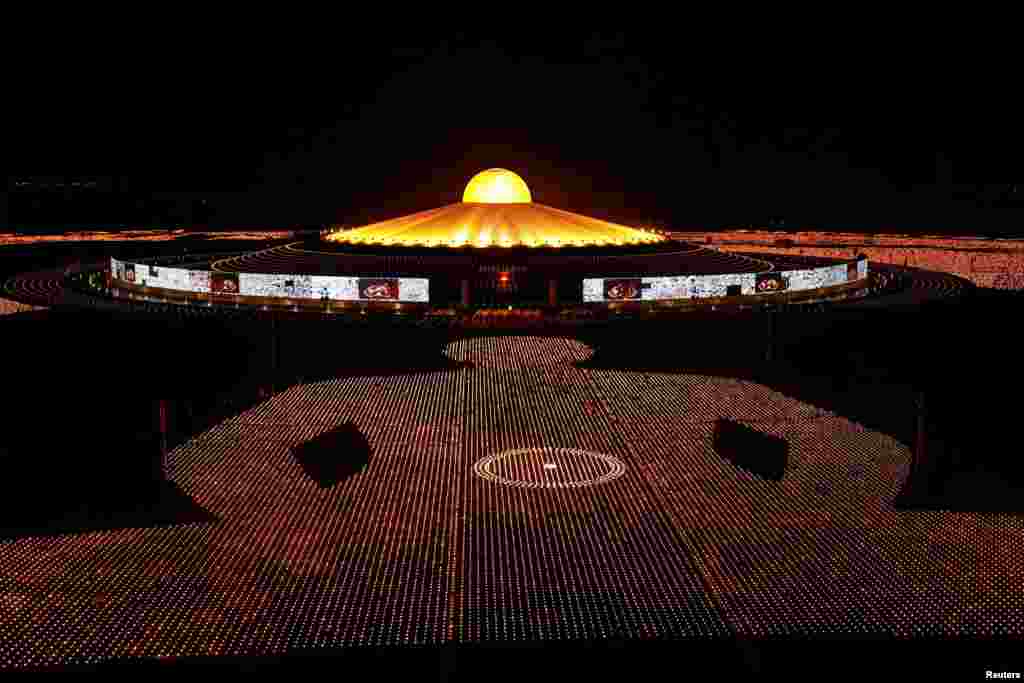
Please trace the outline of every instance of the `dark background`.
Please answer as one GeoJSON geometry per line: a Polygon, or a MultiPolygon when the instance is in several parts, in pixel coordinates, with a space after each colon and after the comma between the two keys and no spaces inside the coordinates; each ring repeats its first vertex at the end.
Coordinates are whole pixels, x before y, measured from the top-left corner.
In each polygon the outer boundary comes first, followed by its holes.
{"type": "Polygon", "coordinates": [[[741,32],[732,22],[674,21],[667,30],[590,34],[546,27],[544,20],[506,33],[423,29],[414,35],[398,35],[389,24],[359,24],[284,16],[279,25],[254,28],[237,16],[221,24],[196,15],[158,35],[151,26],[100,36],[48,37],[46,51],[26,52],[15,72],[16,122],[11,128],[8,223],[29,230],[64,224],[196,224],[223,227],[278,227],[336,222],[357,224],[459,201],[467,179],[479,170],[500,165],[522,174],[539,202],[599,217],[683,229],[760,226],[784,217],[786,227],[1014,234],[1024,213],[1014,62],[993,15],[978,26],[894,25],[890,17],[802,17],[808,28],[756,26],[741,32]]]}

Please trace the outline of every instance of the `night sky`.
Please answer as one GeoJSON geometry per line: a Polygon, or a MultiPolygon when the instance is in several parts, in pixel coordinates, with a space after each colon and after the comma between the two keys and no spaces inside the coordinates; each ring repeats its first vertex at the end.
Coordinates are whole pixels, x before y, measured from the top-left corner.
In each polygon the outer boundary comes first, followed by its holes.
{"type": "Polygon", "coordinates": [[[21,153],[10,180],[10,222],[203,223],[216,227],[358,224],[459,201],[465,182],[477,171],[498,165],[520,173],[541,203],[614,220],[684,229],[766,224],[778,216],[791,228],[940,229],[965,232],[1024,233],[1024,174],[1018,161],[1022,147],[1008,57],[992,53],[968,59],[938,39],[929,45],[880,32],[847,43],[825,36],[706,40],[691,47],[701,31],[691,27],[681,34],[566,36],[560,30],[482,39],[478,34],[395,42],[406,47],[354,44],[352,28],[337,37],[242,42],[225,47],[201,31],[173,51],[141,38],[93,50],[80,72],[51,74],[51,93],[27,106],[15,145],[21,153]],[[15,178],[99,178],[99,189],[87,192],[15,188],[15,178]]]}

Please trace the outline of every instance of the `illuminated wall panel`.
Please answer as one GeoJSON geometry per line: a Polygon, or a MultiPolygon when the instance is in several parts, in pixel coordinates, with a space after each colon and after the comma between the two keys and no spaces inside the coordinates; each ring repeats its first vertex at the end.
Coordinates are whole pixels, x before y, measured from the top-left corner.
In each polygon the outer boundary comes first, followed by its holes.
{"type": "Polygon", "coordinates": [[[358,300],[358,278],[350,277],[313,275],[311,280],[312,290],[314,298],[321,298],[325,296],[331,300],[352,301],[358,300]]]}
{"type": "MultiPolygon", "coordinates": [[[[239,273],[229,275],[233,283],[237,277],[237,292],[245,296],[314,299],[327,298],[338,301],[429,302],[429,280],[425,278],[369,278],[305,275],[239,273]]],[[[735,273],[721,275],[618,278],[591,278],[583,280],[583,301],[588,302],[625,301],[654,301],[727,296],[729,286],[739,286],[742,296],[766,292],[758,292],[759,273],[735,273]]],[[[223,283],[211,281],[211,271],[189,270],[142,264],[125,263],[111,258],[111,268],[114,279],[173,290],[209,293],[223,283]]],[[[838,285],[850,281],[853,263],[841,263],[820,268],[788,271],[780,271],[783,286],[773,291],[797,291],[838,285]]],[[[867,259],[856,262],[857,279],[866,278],[868,271],[867,259]]]]}
{"type": "Polygon", "coordinates": [[[676,277],[644,278],[644,284],[648,285],[641,291],[641,298],[645,300],[660,300],[667,299],[688,298],[690,289],[690,278],[683,276],[676,277]]]}
{"type": "Polygon", "coordinates": [[[401,278],[399,281],[399,301],[424,303],[429,302],[429,280],[425,278],[401,278]]]}
{"type": "Polygon", "coordinates": [[[838,285],[847,282],[847,264],[840,264],[816,269],[806,269],[783,272],[784,277],[789,279],[789,291],[798,291],[838,285]]]}
{"type": "Polygon", "coordinates": [[[838,264],[827,269],[825,275],[826,284],[823,286],[830,286],[842,284],[848,282],[848,266],[845,264],[838,264]]]}
{"type": "Polygon", "coordinates": [[[189,291],[200,293],[208,293],[210,290],[210,271],[193,270],[189,270],[189,291]]]}
{"type": "Polygon", "coordinates": [[[190,287],[190,280],[189,271],[185,269],[146,265],[137,265],[137,283],[147,286],[167,289],[188,291],[190,287]]]}
{"type": "Polygon", "coordinates": [[[239,273],[241,294],[250,296],[311,299],[320,296],[314,292],[312,275],[265,274],[239,273]]]}
{"type": "Polygon", "coordinates": [[[726,296],[728,285],[740,285],[742,295],[755,294],[756,273],[742,273],[692,277],[689,286],[690,295],[697,298],[720,297],[726,296]]]}
{"type": "Polygon", "coordinates": [[[603,283],[603,279],[597,278],[583,279],[583,302],[599,302],[604,301],[603,283]]]}
{"type": "MultiPolygon", "coordinates": [[[[592,278],[583,280],[583,302],[627,301],[634,300],[652,301],[680,299],[722,297],[727,296],[728,286],[739,285],[742,296],[768,292],[757,292],[758,273],[740,273],[715,275],[633,278],[592,278]]],[[[798,291],[838,285],[848,282],[848,264],[843,263],[820,268],[779,272],[783,285],[773,291],[798,291]]],[[[867,261],[862,261],[857,264],[858,277],[867,277],[867,261]]]]}
{"type": "Polygon", "coordinates": [[[239,294],[239,273],[212,272],[210,285],[211,293],[224,296],[230,296],[239,294]]]}
{"type": "Polygon", "coordinates": [[[429,303],[429,280],[425,278],[367,278],[332,276],[244,273],[213,273],[203,270],[191,270],[122,262],[111,258],[111,269],[114,279],[171,290],[208,293],[230,294],[236,291],[245,296],[316,299],[326,296],[331,300],[346,301],[412,302],[429,303]],[[229,280],[232,286],[225,285],[224,280],[229,280]],[[237,281],[237,291],[232,285],[237,281]]]}
{"type": "Polygon", "coordinates": [[[191,279],[188,269],[174,268],[164,270],[165,275],[161,274],[170,284],[169,289],[184,291],[188,291],[191,279]]]}

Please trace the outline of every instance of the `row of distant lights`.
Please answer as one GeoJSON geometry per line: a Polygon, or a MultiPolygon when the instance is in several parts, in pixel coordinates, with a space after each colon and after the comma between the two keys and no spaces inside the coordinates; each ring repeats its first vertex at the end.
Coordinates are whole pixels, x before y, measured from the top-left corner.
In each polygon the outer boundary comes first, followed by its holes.
{"type": "Polygon", "coordinates": [[[356,244],[393,245],[414,246],[446,246],[458,247],[474,245],[481,247],[494,246],[506,247],[525,246],[535,247],[546,246],[556,247],[567,246],[612,245],[618,245],[650,243],[658,240],[655,238],[623,240],[611,240],[607,239],[587,241],[581,240],[570,240],[562,241],[557,239],[514,242],[507,239],[495,241],[480,240],[474,243],[468,240],[400,240],[389,238],[378,238],[366,239],[358,237],[334,240],[356,244]]]}

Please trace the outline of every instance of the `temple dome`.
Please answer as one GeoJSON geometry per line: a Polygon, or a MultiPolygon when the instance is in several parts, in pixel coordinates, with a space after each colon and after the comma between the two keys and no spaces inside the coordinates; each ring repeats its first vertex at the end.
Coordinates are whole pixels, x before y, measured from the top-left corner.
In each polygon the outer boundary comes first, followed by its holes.
{"type": "Polygon", "coordinates": [[[473,247],[508,247],[521,246],[544,247],[641,244],[660,241],[664,238],[651,232],[592,218],[532,202],[529,190],[522,178],[508,170],[493,168],[477,173],[467,185],[461,202],[373,224],[328,234],[326,240],[344,243],[404,246],[473,247]]]}
{"type": "Polygon", "coordinates": [[[467,203],[510,204],[530,203],[532,199],[528,186],[519,175],[509,170],[498,168],[492,168],[480,172],[472,177],[465,188],[462,202],[467,203]]]}

